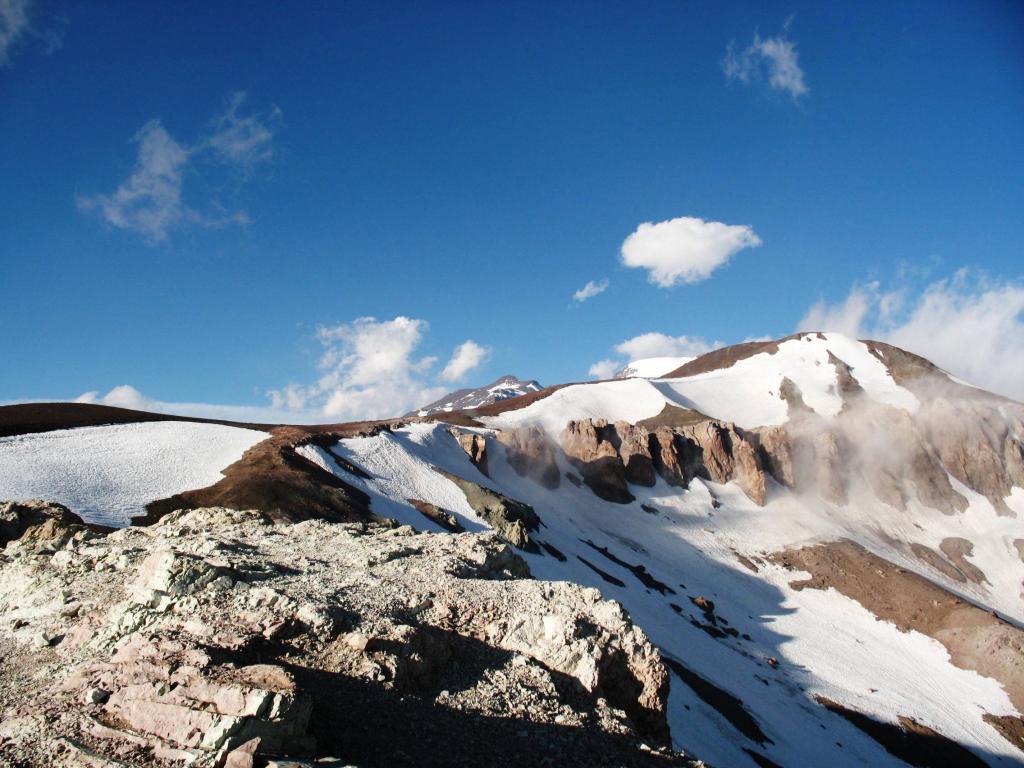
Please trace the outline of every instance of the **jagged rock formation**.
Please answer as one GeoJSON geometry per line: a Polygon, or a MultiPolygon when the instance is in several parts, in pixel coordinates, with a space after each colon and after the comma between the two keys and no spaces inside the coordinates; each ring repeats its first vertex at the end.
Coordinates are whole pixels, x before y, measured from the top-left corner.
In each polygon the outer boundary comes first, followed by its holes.
{"type": "Polygon", "coordinates": [[[544,756],[587,765],[689,765],[679,756],[660,749],[639,750],[638,739],[665,744],[668,674],[655,649],[618,606],[589,588],[530,580],[526,565],[492,534],[448,536],[395,528],[315,521],[273,526],[263,513],[204,509],[171,513],[151,527],[123,529],[107,535],[64,525],[57,541],[23,536],[0,554],[0,764],[113,767],[135,765],[251,766],[262,758],[332,758],[361,766],[418,765],[423,754],[443,755],[451,766],[540,764],[544,756]]]}
{"type": "Polygon", "coordinates": [[[663,424],[650,431],[648,427],[619,421],[610,426],[606,421],[589,419],[570,421],[561,436],[563,450],[595,494],[609,501],[627,503],[635,499],[628,489],[628,483],[653,487],[657,471],[669,484],[686,487],[695,476],[719,483],[735,480],[742,490],[758,504],[765,504],[765,480],[757,439],[732,425],[703,417],[695,421],[688,414],[677,427],[663,424]]]}
{"type": "Polygon", "coordinates": [[[499,536],[513,545],[526,551],[534,553],[539,552],[537,544],[532,541],[529,534],[539,530],[540,519],[532,507],[488,488],[433,466],[435,471],[452,481],[461,489],[473,510],[490,525],[499,536]]]}
{"type": "Polygon", "coordinates": [[[631,503],[635,498],[628,490],[625,467],[618,451],[619,439],[614,427],[602,419],[587,419],[568,422],[560,437],[561,447],[569,460],[578,470],[584,482],[601,498],[618,503],[631,503]]]}
{"type": "Polygon", "coordinates": [[[488,476],[486,445],[486,439],[480,434],[464,431],[452,426],[449,431],[472,462],[483,475],[488,476]]]}
{"type": "Polygon", "coordinates": [[[505,447],[508,463],[520,476],[528,477],[548,489],[556,489],[560,484],[560,472],[556,462],[553,446],[541,429],[537,425],[498,431],[494,437],[505,447]]]}

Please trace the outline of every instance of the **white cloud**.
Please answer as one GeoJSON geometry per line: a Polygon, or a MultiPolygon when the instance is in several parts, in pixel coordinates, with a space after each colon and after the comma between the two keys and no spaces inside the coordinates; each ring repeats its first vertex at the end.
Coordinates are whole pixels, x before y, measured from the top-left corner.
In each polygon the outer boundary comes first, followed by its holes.
{"type": "Polygon", "coordinates": [[[942,368],[975,385],[1024,401],[1024,283],[992,280],[966,269],[961,269],[950,278],[933,282],[922,291],[912,294],[907,290],[883,291],[877,282],[854,286],[843,301],[831,305],[822,301],[815,304],[801,320],[799,328],[803,330],[834,330],[854,337],[883,340],[923,356],[942,368]]]}
{"type": "Polygon", "coordinates": [[[109,226],[141,234],[150,243],[162,242],[174,228],[188,224],[199,224],[210,227],[250,223],[244,211],[226,211],[215,199],[208,200],[204,214],[188,206],[182,198],[186,176],[197,175],[211,162],[248,173],[257,165],[272,158],[272,139],[279,112],[274,110],[267,122],[255,116],[239,117],[238,110],[245,100],[245,93],[236,93],[229,100],[224,112],[213,120],[210,131],[191,146],[174,139],[157,119],[147,122],[131,140],[139,146],[134,170],[112,194],[81,197],[77,202],[83,210],[96,211],[109,226]]]}
{"type": "Polygon", "coordinates": [[[616,352],[627,357],[629,362],[652,357],[694,357],[704,354],[722,344],[718,342],[712,344],[699,337],[678,336],[674,337],[658,332],[651,332],[636,336],[620,343],[615,346],[616,352]]]}
{"type": "Polygon", "coordinates": [[[755,31],[753,42],[744,51],[737,51],[735,42],[729,42],[722,66],[727,79],[734,80],[747,84],[758,81],[766,77],[770,88],[786,92],[795,99],[808,93],[809,89],[806,83],[805,74],[799,65],[798,56],[795,43],[788,39],[789,20],[784,25],[780,34],[774,37],[763,38],[755,31]]]}
{"type": "Polygon", "coordinates": [[[706,279],[742,248],[761,246],[762,241],[749,226],[726,224],[694,217],[680,217],[659,223],[643,222],[623,243],[621,250],[621,262],[628,267],[640,267],[649,270],[649,281],[661,287],[670,287],[679,283],[695,283],[706,279]]]}
{"type": "Polygon", "coordinates": [[[0,0],[0,67],[9,63],[11,52],[15,44],[23,35],[29,31],[29,20],[30,0],[0,0]]]}
{"type": "Polygon", "coordinates": [[[318,337],[326,348],[320,360],[321,378],[312,385],[291,384],[283,389],[269,392],[274,408],[298,408],[319,413],[323,417],[340,421],[379,418],[401,415],[444,394],[445,388],[430,385],[429,371],[437,362],[435,357],[416,358],[415,353],[427,328],[426,321],[400,316],[386,322],[367,317],[319,330],[318,337]]]}
{"type": "Polygon", "coordinates": [[[588,281],[584,287],[574,292],[573,297],[575,301],[581,303],[604,292],[608,288],[609,282],[607,278],[596,281],[588,281]]]}
{"type": "Polygon", "coordinates": [[[489,355],[491,350],[471,340],[467,340],[455,348],[452,356],[440,375],[441,380],[451,382],[459,381],[471,370],[480,365],[489,355]]]}
{"type": "Polygon", "coordinates": [[[613,378],[617,371],[621,369],[622,365],[621,361],[605,359],[592,364],[588,370],[588,374],[598,379],[608,379],[613,378]]]}
{"type": "Polygon", "coordinates": [[[648,332],[623,341],[615,345],[614,351],[622,357],[615,359],[603,359],[593,364],[588,370],[588,374],[599,379],[611,378],[629,363],[643,359],[665,357],[697,357],[723,345],[720,341],[710,342],[699,337],[679,336],[672,336],[658,332],[648,332]]]}

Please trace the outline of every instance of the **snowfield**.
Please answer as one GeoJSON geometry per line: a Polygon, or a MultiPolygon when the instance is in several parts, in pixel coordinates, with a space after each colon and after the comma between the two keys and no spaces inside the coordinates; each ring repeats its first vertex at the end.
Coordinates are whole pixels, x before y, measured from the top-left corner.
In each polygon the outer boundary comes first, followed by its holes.
{"type": "MultiPolygon", "coordinates": [[[[416,497],[453,512],[468,531],[486,527],[455,484],[431,470],[432,464],[532,505],[544,522],[536,538],[559,549],[568,559],[522,553],[536,578],[581,583],[621,602],[663,653],[742,700],[772,744],[750,742],[682,680],[673,674],[668,715],[676,746],[714,765],[757,768],[746,748],[784,765],[876,766],[903,765],[870,737],[812,700],[818,694],[887,722],[908,714],[982,755],[994,766],[1021,766],[1020,754],[980,717],[981,713],[1011,714],[1016,711],[999,682],[951,665],[945,647],[917,631],[905,633],[834,590],[795,590],[788,585],[803,576],[761,560],[756,574],[741,565],[739,554],[756,557],[784,546],[849,537],[903,565],[912,566],[881,533],[888,526],[901,530],[941,518],[928,539],[960,532],[978,541],[987,529],[993,550],[1005,546],[1020,522],[996,515],[989,502],[973,493],[967,514],[947,517],[921,507],[902,513],[876,502],[868,514],[858,505],[827,510],[787,493],[774,493],[765,507],[756,506],[734,484],[720,485],[695,479],[687,491],[669,486],[659,477],[655,488],[630,487],[638,501],[627,505],[610,503],[565,481],[553,492],[512,471],[500,442],[488,441],[489,478],[479,473],[442,425],[418,424],[370,438],[346,439],[321,457],[322,464],[371,495],[374,510],[422,530],[442,531],[405,502],[416,497]],[[688,598],[699,596],[714,601],[717,613],[740,637],[714,637],[701,627],[702,615],[688,598]],[[601,547],[629,565],[640,565],[666,589],[664,594],[643,584],[629,569],[606,558],[590,544],[601,547]],[[335,450],[373,476],[365,481],[345,472],[329,455],[335,450]],[[582,560],[613,577],[611,582],[582,560]],[[642,510],[641,503],[657,510],[655,515],[642,510]]],[[[1007,552],[1007,571],[995,580],[1007,598],[1020,588],[1007,552]]],[[[591,389],[630,393],[632,381],[604,383],[591,389]]],[[[562,473],[573,469],[560,453],[557,458],[562,473]]]]}
{"type": "Polygon", "coordinates": [[[11,500],[38,498],[60,502],[90,522],[114,526],[129,526],[132,517],[143,514],[146,503],[185,491],[209,486],[221,479],[223,469],[238,460],[247,449],[269,437],[265,432],[213,424],[168,421],[78,428],[0,438],[0,499],[11,500]]]}

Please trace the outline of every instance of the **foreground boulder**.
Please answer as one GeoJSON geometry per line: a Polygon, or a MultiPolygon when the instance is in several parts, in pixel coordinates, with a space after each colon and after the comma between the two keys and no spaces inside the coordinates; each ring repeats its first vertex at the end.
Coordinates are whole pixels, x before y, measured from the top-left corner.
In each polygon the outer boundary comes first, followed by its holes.
{"type": "Polygon", "coordinates": [[[443,755],[446,765],[532,766],[551,756],[566,765],[691,765],[666,749],[639,746],[667,744],[666,705],[669,679],[657,652],[619,605],[577,585],[534,581],[523,562],[494,534],[417,534],[410,528],[316,521],[274,526],[263,513],[202,509],[168,514],[155,526],[100,535],[83,527],[57,549],[28,537],[9,544],[0,557],[0,764],[90,766],[154,765],[253,766],[270,759],[367,766],[420,765],[443,755]]]}

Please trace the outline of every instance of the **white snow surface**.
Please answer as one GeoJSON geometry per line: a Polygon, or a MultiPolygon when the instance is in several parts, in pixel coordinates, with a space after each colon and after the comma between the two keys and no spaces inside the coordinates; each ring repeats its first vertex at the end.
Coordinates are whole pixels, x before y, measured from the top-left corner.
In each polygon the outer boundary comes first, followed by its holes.
{"type": "Polygon", "coordinates": [[[631,361],[620,371],[616,374],[616,378],[658,378],[663,377],[695,358],[691,357],[652,357],[631,361]]]}
{"type": "Polygon", "coordinates": [[[238,460],[247,449],[269,436],[264,432],[215,424],[167,421],[77,428],[0,438],[0,501],[36,498],[60,502],[90,522],[114,526],[128,526],[132,517],[143,514],[146,503],[185,491],[209,486],[222,479],[222,469],[238,460]]]}
{"type": "Polygon", "coordinates": [[[783,379],[788,378],[799,387],[804,401],[814,411],[827,418],[836,416],[842,408],[835,366],[829,361],[829,352],[849,366],[868,398],[913,412],[921,405],[911,392],[897,384],[881,361],[863,343],[835,333],[810,334],[783,342],[775,352],[763,352],[737,362],[730,367],[677,379],[625,379],[568,386],[523,408],[483,419],[490,427],[505,428],[529,424],[540,424],[548,433],[557,436],[564,427],[567,420],[593,417],[634,422],[657,415],[666,404],[692,409],[744,428],[783,424],[788,420],[788,405],[779,392],[783,379]]]}
{"type": "MultiPolygon", "coordinates": [[[[500,442],[488,440],[489,478],[474,467],[443,425],[415,424],[388,434],[344,440],[333,449],[373,475],[364,482],[334,465],[333,471],[370,493],[374,510],[424,530],[441,530],[405,502],[409,497],[425,500],[455,513],[467,530],[486,528],[455,485],[430,469],[435,465],[533,505],[544,524],[535,538],[559,549],[568,559],[562,563],[552,556],[523,554],[536,578],[574,581],[597,589],[621,602],[661,651],[740,699],[773,743],[754,744],[673,673],[668,715],[676,746],[715,765],[758,768],[744,748],[784,765],[903,766],[874,740],[812,699],[820,694],[887,723],[907,714],[971,749],[994,766],[1021,766],[1021,755],[981,718],[982,713],[1011,714],[1016,711],[998,682],[952,665],[945,647],[925,635],[901,632],[834,590],[793,590],[788,583],[803,577],[762,560],[759,555],[792,546],[846,537],[905,567],[922,572],[922,562],[909,560],[894,539],[905,536],[935,546],[946,535],[962,535],[976,543],[979,559],[1005,549],[1005,574],[989,574],[993,591],[971,587],[969,596],[985,605],[1018,596],[1022,569],[1011,542],[1019,521],[997,515],[987,500],[968,491],[969,511],[950,517],[918,505],[903,513],[870,499],[854,499],[847,508],[807,501],[772,484],[766,507],[757,507],[737,487],[694,480],[688,490],[668,486],[659,478],[654,488],[631,487],[637,502],[625,505],[609,503],[565,481],[552,492],[512,471],[500,442]],[[717,613],[739,637],[713,637],[691,622],[705,620],[689,599],[698,595],[714,601],[717,613]],[[587,545],[589,541],[629,564],[642,565],[667,591],[648,588],[630,570],[587,545]],[[606,581],[579,558],[621,581],[623,587],[606,581]],[[742,567],[738,554],[756,559],[758,573],[742,567]]],[[[627,379],[563,394],[562,406],[597,416],[611,402],[630,420],[656,406],[649,381],[627,379]]],[[[1015,491],[1007,503],[1024,511],[1024,491],[1015,491]]],[[[967,589],[928,572],[929,577],[951,588],[967,589]]],[[[572,469],[559,452],[557,459],[563,473],[572,469]]]]}

